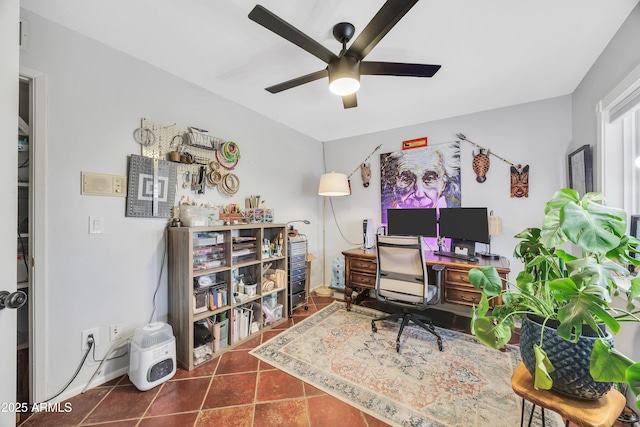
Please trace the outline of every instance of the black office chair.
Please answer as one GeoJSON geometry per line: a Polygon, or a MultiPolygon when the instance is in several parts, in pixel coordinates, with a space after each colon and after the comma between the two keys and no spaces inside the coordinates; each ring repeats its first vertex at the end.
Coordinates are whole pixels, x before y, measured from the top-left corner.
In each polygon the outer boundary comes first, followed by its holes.
{"type": "Polygon", "coordinates": [[[443,351],[442,338],[436,331],[432,321],[426,316],[409,311],[412,310],[426,310],[428,305],[437,304],[440,300],[440,272],[444,266],[433,266],[437,276],[436,285],[430,285],[424,257],[425,244],[423,238],[418,236],[386,236],[376,235],[377,264],[377,276],[375,292],[376,297],[379,301],[402,307],[402,312],[383,316],[373,320],[371,324],[373,332],[377,332],[376,321],[402,319],[396,342],[396,349],[399,353],[401,335],[406,325],[411,321],[428,331],[436,337],[439,350],[443,351]]]}

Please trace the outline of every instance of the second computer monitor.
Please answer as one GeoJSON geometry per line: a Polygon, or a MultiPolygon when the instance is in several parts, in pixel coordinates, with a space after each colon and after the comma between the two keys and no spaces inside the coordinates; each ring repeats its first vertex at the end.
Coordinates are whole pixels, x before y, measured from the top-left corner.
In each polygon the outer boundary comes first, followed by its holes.
{"type": "Polygon", "coordinates": [[[483,243],[489,243],[489,239],[487,208],[463,207],[458,208],[439,208],[439,233],[441,237],[483,243]]]}
{"type": "Polygon", "coordinates": [[[413,236],[434,237],[438,237],[437,228],[437,222],[436,209],[432,208],[404,208],[400,209],[387,209],[387,223],[389,235],[404,235],[413,236]]]}

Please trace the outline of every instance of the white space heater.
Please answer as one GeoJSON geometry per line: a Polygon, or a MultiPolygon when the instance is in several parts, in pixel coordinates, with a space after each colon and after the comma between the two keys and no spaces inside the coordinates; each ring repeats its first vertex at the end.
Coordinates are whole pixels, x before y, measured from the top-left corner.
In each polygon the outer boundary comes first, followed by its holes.
{"type": "Polygon", "coordinates": [[[141,391],[146,391],[172,378],[176,371],[176,345],[171,326],[162,322],[154,322],[145,326],[137,328],[134,333],[130,351],[129,376],[132,383],[141,391]]]}

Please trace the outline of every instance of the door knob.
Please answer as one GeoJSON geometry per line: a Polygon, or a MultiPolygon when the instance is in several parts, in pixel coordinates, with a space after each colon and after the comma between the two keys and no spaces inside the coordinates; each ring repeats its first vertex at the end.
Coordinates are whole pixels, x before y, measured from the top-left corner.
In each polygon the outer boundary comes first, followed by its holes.
{"type": "Polygon", "coordinates": [[[0,310],[7,308],[17,309],[21,307],[26,303],[27,299],[27,294],[20,290],[10,293],[7,291],[0,291],[0,310]]]}

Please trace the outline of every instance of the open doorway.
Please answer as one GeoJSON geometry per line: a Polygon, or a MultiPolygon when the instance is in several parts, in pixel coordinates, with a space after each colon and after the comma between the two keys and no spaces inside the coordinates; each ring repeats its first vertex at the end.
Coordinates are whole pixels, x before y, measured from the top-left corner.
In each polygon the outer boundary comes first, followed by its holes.
{"type": "Polygon", "coordinates": [[[46,169],[45,165],[46,151],[46,74],[24,67],[20,67],[18,115],[21,119],[17,132],[19,156],[17,168],[18,228],[16,248],[17,258],[17,287],[28,293],[27,304],[17,312],[17,346],[18,356],[16,366],[17,373],[16,402],[27,401],[32,404],[46,399],[47,385],[46,359],[44,355],[47,329],[46,322],[46,262],[44,242],[45,230],[45,184],[46,169]]]}
{"type": "Polygon", "coordinates": [[[19,112],[18,141],[17,145],[18,153],[17,199],[18,211],[17,238],[17,289],[27,294],[27,304],[17,309],[17,370],[16,399],[17,403],[30,403],[30,318],[31,282],[29,249],[31,236],[29,222],[31,216],[31,193],[30,189],[31,179],[31,155],[30,146],[32,133],[30,128],[31,118],[31,79],[20,77],[19,86],[19,112]]]}

